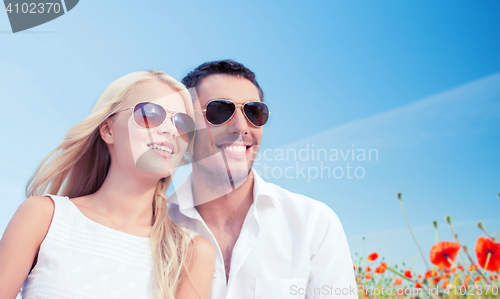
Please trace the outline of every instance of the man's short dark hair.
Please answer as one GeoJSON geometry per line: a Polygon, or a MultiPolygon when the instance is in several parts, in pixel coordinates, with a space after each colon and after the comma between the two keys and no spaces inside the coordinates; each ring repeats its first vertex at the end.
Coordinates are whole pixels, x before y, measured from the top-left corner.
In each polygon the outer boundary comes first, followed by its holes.
{"type": "Polygon", "coordinates": [[[182,82],[187,88],[198,87],[202,80],[207,77],[211,75],[221,74],[225,74],[234,76],[246,79],[250,81],[257,87],[261,101],[263,101],[263,92],[255,78],[255,74],[249,69],[242,64],[232,60],[221,60],[217,61],[206,62],[200,65],[195,69],[187,74],[182,80],[182,82]]]}

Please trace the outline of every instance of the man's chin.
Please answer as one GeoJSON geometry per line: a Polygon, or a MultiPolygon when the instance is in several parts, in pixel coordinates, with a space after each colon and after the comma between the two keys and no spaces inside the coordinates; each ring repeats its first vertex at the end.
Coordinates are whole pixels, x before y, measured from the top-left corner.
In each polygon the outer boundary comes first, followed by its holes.
{"type": "Polygon", "coordinates": [[[226,168],[227,172],[232,183],[235,185],[243,183],[248,177],[251,172],[251,168],[246,168],[232,169],[226,168]]]}
{"type": "Polygon", "coordinates": [[[199,159],[200,155],[196,156],[193,162],[193,170],[196,168],[204,173],[205,179],[212,182],[213,184],[225,186],[229,183],[233,186],[245,181],[251,171],[253,162],[248,161],[248,157],[245,156],[241,159],[222,155],[219,153],[203,159],[199,159]]]}

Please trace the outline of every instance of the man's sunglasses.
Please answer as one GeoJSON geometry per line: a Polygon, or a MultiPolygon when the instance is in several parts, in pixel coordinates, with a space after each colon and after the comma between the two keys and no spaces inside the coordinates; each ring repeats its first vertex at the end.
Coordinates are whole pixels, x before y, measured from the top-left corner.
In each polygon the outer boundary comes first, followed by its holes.
{"type": "Polygon", "coordinates": [[[191,141],[194,135],[195,129],[195,124],[192,118],[188,115],[165,107],[159,104],[148,102],[139,102],[135,106],[122,109],[117,112],[133,109],[133,118],[136,125],[142,128],[149,129],[155,128],[161,126],[165,121],[168,115],[170,115],[172,123],[174,124],[180,137],[187,142],[191,141]],[[174,112],[170,114],[168,111],[174,112]]]}
{"type": "Polygon", "coordinates": [[[230,100],[222,99],[216,99],[207,103],[205,109],[201,111],[205,112],[205,117],[208,122],[213,125],[222,125],[230,120],[234,116],[237,106],[241,106],[243,113],[248,121],[257,127],[263,126],[268,120],[270,114],[268,107],[265,103],[256,101],[248,102],[244,104],[236,104],[230,100]]]}

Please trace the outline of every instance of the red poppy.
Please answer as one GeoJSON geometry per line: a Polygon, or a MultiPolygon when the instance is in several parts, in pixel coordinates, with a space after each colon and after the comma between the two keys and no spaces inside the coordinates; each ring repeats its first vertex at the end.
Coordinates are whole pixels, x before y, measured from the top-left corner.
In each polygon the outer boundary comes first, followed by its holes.
{"type": "Polygon", "coordinates": [[[476,282],[477,282],[481,281],[482,277],[481,276],[477,276],[474,280],[476,282]]]}
{"type": "Polygon", "coordinates": [[[385,272],[387,267],[387,264],[384,262],[382,262],[380,266],[375,269],[375,273],[381,274],[385,272]]]}
{"type": "Polygon", "coordinates": [[[418,275],[418,279],[422,279],[422,275],[418,275]]]}
{"type": "Polygon", "coordinates": [[[456,257],[461,246],[459,243],[453,242],[439,242],[431,248],[430,257],[431,262],[435,265],[441,268],[450,268],[456,257]]]}
{"type": "Polygon", "coordinates": [[[412,274],[411,270],[407,270],[405,271],[404,272],[404,276],[409,277],[407,278],[412,278],[413,277],[412,274]]]}
{"type": "Polygon", "coordinates": [[[371,254],[368,256],[368,261],[375,261],[379,256],[379,254],[375,252],[371,254]]]}
{"type": "Polygon", "coordinates": [[[436,277],[438,274],[436,270],[430,270],[426,272],[425,277],[429,279],[429,278],[436,277]]]}
{"type": "Polygon", "coordinates": [[[500,243],[494,243],[490,238],[479,237],[476,243],[475,249],[479,264],[481,265],[481,267],[489,271],[495,272],[500,270],[500,243]]]}
{"type": "Polygon", "coordinates": [[[398,277],[394,279],[394,285],[401,285],[402,283],[402,278],[398,277]]]}
{"type": "Polygon", "coordinates": [[[371,273],[367,273],[365,276],[366,279],[371,279],[371,273]]]}
{"type": "Polygon", "coordinates": [[[414,288],[418,289],[422,289],[422,285],[421,282],[418,282],[416,283],[414,288]]]}
{"type": "Polygon", "coordinates": [[[461,265],[459,265],[456,267],[462,271],[464,271],[464,267],[461,265]]]}
{"type": "Polygon", "coordinates": [[[370,267],[366,267],[365,270],[365,272],[370,272],[371,270],[371,268],[370,267]]]}
{"type": "Polygon", "coordinates": [[[494,274],[496,275],[491,275],[490,278],[490,280],[497,280],[498,279],[498,275],[494,274]]]}
{"type": "Polygon", "coordinates": [[[442,287],[444,289],[446,289],[448,287],[449,283],[448,279],[447,281],[446,279],[444,282],[443,280],[442,287]]]}

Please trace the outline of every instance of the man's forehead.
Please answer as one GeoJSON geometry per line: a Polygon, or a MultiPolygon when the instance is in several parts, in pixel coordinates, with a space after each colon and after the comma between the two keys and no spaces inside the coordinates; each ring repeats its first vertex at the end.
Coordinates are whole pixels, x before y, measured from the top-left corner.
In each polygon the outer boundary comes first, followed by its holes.
{"type": "Polygon", "coordinates": [[[216,99],[225,99],[237,102],[260,101],[259,91],[255,85],[250,80],[240,77],[223,74],[219,74],[215,75],[211,75],[205,78],[198,84],[197,91],[200,102],[204,103],[216,99]]]}

